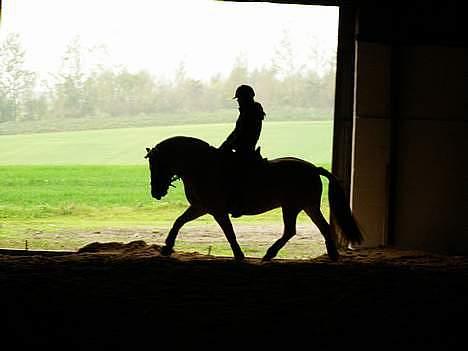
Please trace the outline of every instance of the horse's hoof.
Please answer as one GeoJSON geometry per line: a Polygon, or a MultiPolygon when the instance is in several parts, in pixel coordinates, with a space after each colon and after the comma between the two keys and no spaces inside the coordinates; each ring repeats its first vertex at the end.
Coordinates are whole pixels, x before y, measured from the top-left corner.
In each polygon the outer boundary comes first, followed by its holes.
{"type": "Polygon", "coordinates": [[[331,252],[333,253],[328,253],[328,255],[330,259],[331,260],[335,262],[338,261],[339,257],[339,253],[337,252],[331,252]]]}
{"type": "Polygon", "coordinates": [[[335,244],[333,241],[328,241],[328,239],[325,243],[326,245],[327,253],[329,257],[332,261],[337,261],[339,257],[339,254],[335,244]]]}
{"type": "Polygon", "coordinates": [[[170,256],[174,251],[173,249],[166,246],[163,246],[160,251],[161,255],[166,256],[170,256]]]}
{"type": "Polygon", "coordinates": [[[237,255],[234,257],[236,262],[242,262],[245,258],[246,257],[242,254],[243,255],[237,255]]]}
{"type": "Polygon", "coordinates": [[[262,259],[262,262],[268,262],[272,260],[277,254],[278,252],[273,249],[270,247],[265,253],[265,254],[262,259]]]}

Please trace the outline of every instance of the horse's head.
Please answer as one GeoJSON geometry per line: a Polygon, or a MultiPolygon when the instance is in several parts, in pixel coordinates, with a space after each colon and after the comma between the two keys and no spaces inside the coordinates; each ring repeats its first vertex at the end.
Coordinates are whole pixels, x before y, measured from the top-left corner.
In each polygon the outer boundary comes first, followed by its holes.
{"type": "Polygon", "coordinates": [[[151,180],[151,192],[152,196],[158,200],[167,195],[169,187],[174,179],[174,175],[164,157],[158,149],[157,147],[151,148],[146,148],[147,153],[145,157],[149,159],[149,164],[151,180]]]}

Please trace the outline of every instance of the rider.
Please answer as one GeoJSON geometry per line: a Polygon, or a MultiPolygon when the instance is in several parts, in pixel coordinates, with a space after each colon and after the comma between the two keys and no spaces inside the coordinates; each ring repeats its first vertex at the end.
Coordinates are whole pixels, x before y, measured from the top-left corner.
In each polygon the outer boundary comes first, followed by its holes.
{"type": "MultiPolygon", "coordinates": [[[[265,114],[261,105],[254,100],[255,93],[252,87],[248,85],[241,85],[236,89],[235,96],[232,98],[237,100],[239,107],[239,116],[234,129],[220,147],[220,150],[230,152],[234,151],[238,161],[247,161],[244,166],[248,165],[252,161],[258,158],[255,148],[261,133],[262,124],[265,114]]],[[[231,204],[233,217],[238,217],[241,213],[242,192],[234,186],[232,200],[233,204],[231,204]]],[[[234,185],[239,185],[240,180],[238,178],[234,185]]],[[[235,173],[241,174],[239,171],[235,173]]]]}
{"type": "Polygon", "coordinates": [[[263,109],[260,103],[254,101],[255,92],[251,86],[247,85],[241,85],[236,89],[235,96],[232,98],[237,100],[239,107],[239,116],[235,128],[230,134],[220,147],[221,150],[226,151],[234,150],[240,156],[250,158],[255,151],[255,147],[260,135],[262,126],[262,122],[265,116],[263,109]]]}

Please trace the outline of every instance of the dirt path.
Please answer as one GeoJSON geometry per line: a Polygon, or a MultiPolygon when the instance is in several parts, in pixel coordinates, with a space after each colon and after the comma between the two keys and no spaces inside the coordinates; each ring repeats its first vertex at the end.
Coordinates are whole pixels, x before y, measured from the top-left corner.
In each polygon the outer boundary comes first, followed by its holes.
{"type": "MultiPolygon", "coordinates": [[[[177,239],[176,248],[186,251],[195,251],[214,255],[231,256],[229,245],[221,229],[216,225],[195,225],[182,228],[177,239]]],[[[239,243],[249,257],[262,257],[269,246],[282,236],[283,224],[233,224],[239,243]]],[[[279,258],[313,258],[325,253],[325,249],[323,237],[317,229],[310,225],[298,225],[296,234],[280,252],[279,258]]],[[[127,242],[133,240],[143,240],[149,243],[163,245],[169,228],[144,228],[136,230],[128,229],[111,229],[103,230],[89,238],[89,233],[85,235],[94,242],[106,242],[113,240],[127,242]]]]}

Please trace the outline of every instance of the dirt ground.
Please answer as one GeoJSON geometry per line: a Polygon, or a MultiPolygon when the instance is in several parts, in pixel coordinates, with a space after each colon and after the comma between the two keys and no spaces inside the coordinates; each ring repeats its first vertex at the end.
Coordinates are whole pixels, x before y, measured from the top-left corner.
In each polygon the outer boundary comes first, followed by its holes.
{"type": "MultiPolygon", "coordinates": [[[[149,244],[163,245],[171,225],[164,226],[141,226],[137,228],[131,227],[106,227],[90,230],[65,229],[54,232],[40,231],[31,231],[28,243],[29,249],[34,250],[41,246],[36,243],[47,241],[52,249],[71,250],[76,250],[90,242],[107,242],[111,241],[122,242],[128,242],[138,240],[143,240],[149,244]]],[[[217,224],[197,224],[184,226],[177,237],[176,248],[189,252],[193,251],[220,256],[228,256],[232,255],[225,235],[217,224]]],[[[283,231],[283,223],[265,223],[259,224],[233,223],[237,238],[247,256],[261,258],[266,251],[281,235],[283,231]]],[[[325,252],[325,246],[323,237],[315,226],[311,224],[298,223],[296,227],[297,233],[279,253],[281,258],[310,258],[319,256],[325,252]]]]}
{"type": "Polygon", "coordinates": [[[20,252],[0,251],[0,304],[1,318],[0,339],[3,345],[13,344],[15,349],[38,347],[69,349],[135,350],[188,347],[194,349],[271,347],[293,349],[298,345],[307,349],[335,349],[339,347],[363,347],[384,348],[395,345],[449,349],[466,345],[466,318],[468,310],[468,257],[434,255],[430,253],[390,249],[364,249],[342,252],[339,262],[331,262],[326,255],[307,260],[278,259],[266,264],[255,258],[250,258],[241,263],[225,258],[192,253],[177,252],[170,258],[160,256],[160,246],[139,240],[126,244],[117,243],[91,244],[74,253],[20,252]]]}

